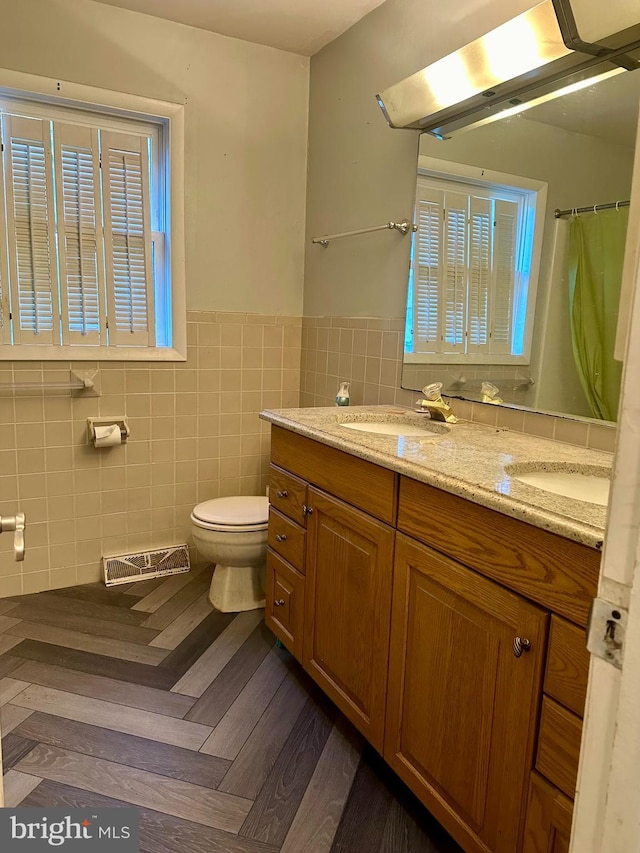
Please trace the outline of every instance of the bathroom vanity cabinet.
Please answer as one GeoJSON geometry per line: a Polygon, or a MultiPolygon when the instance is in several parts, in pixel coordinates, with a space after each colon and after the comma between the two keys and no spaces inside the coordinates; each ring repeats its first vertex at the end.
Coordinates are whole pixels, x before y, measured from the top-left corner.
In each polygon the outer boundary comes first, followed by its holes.
{"type": "Polygon", "coordinates": [[[265,621],[303,666],[468,853],[562,853],[568,846],[588,665],[583,630],[597,584],[600,552],[273,424],[265,621]]]}
{"type": "Polygon", "coordinates": [[[393,561],[395,528],[359,507],[368,507],[391,522],[396,512],[396,478],[394,473],[274,427],[270,484],[271,512],[269,526],[267,568],[266,621],[317,682],[381,753],[383,749],[387,680],[393,561]],[[338,497],[309,483],[330,484],[334,475],[338,497]],[[292,542],[304,542],[292,563],[287,558],[291,553],[292,542]],[[283,463],[296,468],[296,476],[281,467],[283,463]],[[376,490],[369,499],[368,488],[376,490]]]}

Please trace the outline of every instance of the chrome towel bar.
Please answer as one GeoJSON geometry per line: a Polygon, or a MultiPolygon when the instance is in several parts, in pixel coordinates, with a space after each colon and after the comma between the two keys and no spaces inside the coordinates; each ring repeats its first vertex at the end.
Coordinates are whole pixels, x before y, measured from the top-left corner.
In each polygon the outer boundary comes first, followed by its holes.
{"type": "Polygon", "coordinates": [[[312,239],[312,244],[319,244],[326,248],[330,241],[347,237],[350,237],[373,232],[391,229],[399,231],[403,235],[408,233],[417,231],[417,224],[411,223],[408,219],[404,219],[399,222],[395,222],[391,221],[383,225],[375,226],[356,230],[318,237],[312,239]]]}

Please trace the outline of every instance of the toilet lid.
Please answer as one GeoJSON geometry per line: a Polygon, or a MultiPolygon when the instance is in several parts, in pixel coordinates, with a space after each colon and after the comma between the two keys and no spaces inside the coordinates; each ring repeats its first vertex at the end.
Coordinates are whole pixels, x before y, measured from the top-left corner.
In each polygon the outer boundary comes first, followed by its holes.
{"type": "Polygon", "coordinates": [[[210,524],[219,524],[227,526],[241,526],[263,524],[268,522],[269,507],[268,498],[264,496],[240,496],[214,499],[200,503],[194,509],[192,514],[194,518],[210,524]]]}

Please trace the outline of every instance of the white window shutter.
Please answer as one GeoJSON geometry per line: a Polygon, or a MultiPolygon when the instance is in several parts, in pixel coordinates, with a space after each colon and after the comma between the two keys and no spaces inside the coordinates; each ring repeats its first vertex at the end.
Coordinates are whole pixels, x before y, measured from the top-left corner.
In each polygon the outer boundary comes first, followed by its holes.
{"type": "Polygon", "coordinates": [[[492,246],[492,203],[490,199],[471,195],[470,200],[469,245],[468,317],[468,352],[480,352],[488,349],[489,337],[489,310],[492,246]]]}
{"type": "Polygon", "coordinates": [[[102,234],[98,138],[98,129],[55,122],[54,131],[57,195],[58,242],[63,325],[62,334],[64,344],[87,346],[106,346],[106,333],[104,295],[104,261],[101,243],[102,234]]]}
{"type": "Polygon", "coordinates": [[[6,204],[14,339],[16,343],[48,345],[60,344],[55,225],[52,165],[50,138],[50,121],[7,115],[3,123],[6,164],[6,204]]]}
{"type": "MultiPolygon", "coordinates": [[[[10,344],[11,340],[9,299],[9,282],[8,261],[6,249],[7,241],[4,189],[4,169],[2,156],[0,156],[0,345],[10,344]]],[[[0,141],[2,138],[2,118],[0,114],[0,141]]]]}
{"type": "Polygon", "coordinates": [[[414,352],[439,352],[441,348],[441,307],[440,302],[442,266],[442,224],[444,195],[441,191],[419,186],[416,204],[416,220],[418,227],[415,237],[414,264],[414,352]]]}
{"type": "Polygon", "coordinates": [[[492,329],[491,353],[510,353],[512,344],[514,289],[515,285],[518,227],[518,202],[496,199],[495,207],[493,282],[492,329]]]}
{"type": "Polygon", "coordinates": [[[148,141],[146,137],[114,132],[101,131],[102,183],[103,187],[105,252],[108,301],[109,343],[116,346],[155,346],[152,260],[149,203],[149,172],[148,141]]]}
{"type": "Polygon", "coordinates": [[[444,230],[444,271],[442,282],[441,300],[443,305],[443,329],[444,337],[443,352],[465,352],[467,284],[468,228],[468,196],[462,193],[446,192],[445,197],[444,230]]]}

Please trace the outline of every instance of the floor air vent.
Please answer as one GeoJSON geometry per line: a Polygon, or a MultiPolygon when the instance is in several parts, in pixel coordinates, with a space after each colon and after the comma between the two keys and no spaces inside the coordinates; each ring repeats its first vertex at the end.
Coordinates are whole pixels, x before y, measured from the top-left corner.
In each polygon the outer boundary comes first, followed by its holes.
{"type": "Polygon", "coordinates": [[[103,557],[103,564],[105,584],[109,586],[127,583],[189,571],[190,565],[187,544],[157,550],[103,557]]]}

